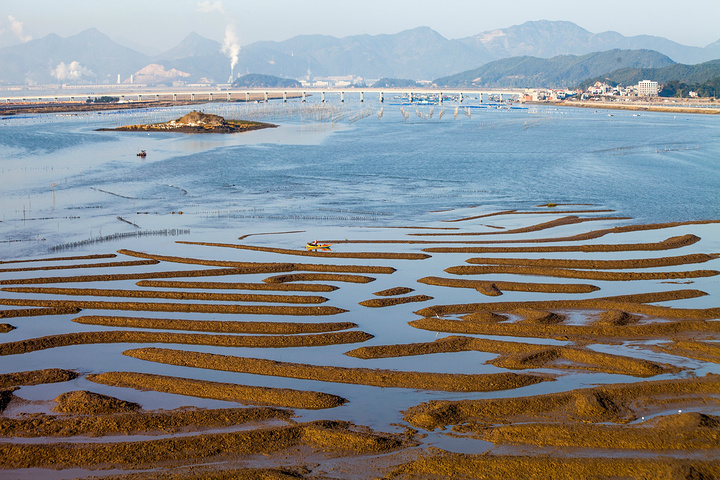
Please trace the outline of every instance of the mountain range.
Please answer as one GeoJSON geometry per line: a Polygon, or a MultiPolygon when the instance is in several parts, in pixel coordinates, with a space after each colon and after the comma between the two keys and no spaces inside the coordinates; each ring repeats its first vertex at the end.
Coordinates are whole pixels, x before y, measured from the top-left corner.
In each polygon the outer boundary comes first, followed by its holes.
{"type": "MultiPolygon", "coordinates": [[[[531,70],[541,65],[531,58],[545,59],[567,55],[582,57],[590,53],[617,50],[652,50],[664,56],[654,56],[653,63],[645,65],[620,60],[612,69],[627,68],[662,67],[666,61],[693,64],[720,58],[720,40],[702,48],[682,45],[663,38],[645,35],[626,37],[616,32],[592,33],[570,22],[552,21],[534,21],[450,41],[428,27],[420,27],[395,34],[350,36],[342,38],[320,35],[302,35],[280,42],[257,42],[241,47],[236,67],[231,71],[231,60],[222,52],[220,43],[192,33],[176,46],[160,55],[149,56],[118,44],[94,28],[66,38],[53,34],[29,42],[0,49],[0,85],[76,83],[95,84],[129,82],[132,74],[135,83],[168,83],[180,80],[190,83],[227,83],[231,79],[247,73],[257,73],[297,79],[317,77],[355,75],[369,80],[383,77],[425,80],[448,76],[512,57],[522,57],[515,62],[531,70]]],[[[588,68],[587,78],[605,73],[588,68]]],[[[622,58],[639,58],[639,54],[623,54],[622,58]]],[[[577,76],[578,71],[571,68],[568,73],[577,76]]],[[[567,77],[551,81],[569,82],[567,77]]],[[[593,57],[588,57],[586,64],[593,62],[593,57]]]]}

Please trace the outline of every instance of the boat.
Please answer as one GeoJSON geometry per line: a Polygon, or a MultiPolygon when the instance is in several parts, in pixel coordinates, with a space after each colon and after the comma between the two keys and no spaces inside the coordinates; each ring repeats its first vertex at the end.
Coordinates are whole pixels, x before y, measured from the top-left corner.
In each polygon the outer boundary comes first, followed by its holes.
{"type": "Polygon", "coordinates": [[[318,243],[316,239],[315,241],[306,243],[306,248],[309,249],[324,249],[329,250],[331,244],[327,243],[318,243]]]}
{"type": "Polygon", "coordinates": [[[137,156],[142,157],[143,157],[143,158],[147,156],[147,154],[145,150],[141,150],[140,153],[137,154],[137,156]]]}

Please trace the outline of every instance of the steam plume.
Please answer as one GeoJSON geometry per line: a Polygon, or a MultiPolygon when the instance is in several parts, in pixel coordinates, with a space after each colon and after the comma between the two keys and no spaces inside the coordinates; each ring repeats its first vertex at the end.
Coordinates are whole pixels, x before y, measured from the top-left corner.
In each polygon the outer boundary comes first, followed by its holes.
{"type": "Polygon", "coordinates": [[[235,32],[235,28],[233,24],[228,24],[226,28],[225,35],[221,51],[231,60],[231,82],[234,70],[234,69],[237,64],[240,50],[240,45],[239,40],[235,32]]]}

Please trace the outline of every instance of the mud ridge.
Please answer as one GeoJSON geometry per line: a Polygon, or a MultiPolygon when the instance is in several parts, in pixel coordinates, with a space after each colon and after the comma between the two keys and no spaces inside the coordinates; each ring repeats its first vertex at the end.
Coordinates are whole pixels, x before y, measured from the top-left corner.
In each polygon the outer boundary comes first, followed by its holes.
{"type": "Polygon", "coordinates": [[[346,312],[346,310],[330,306],[292,306],[270,305],[243,305],[221,304],[166,303],[88,301],[76,300],[43,300],[21,299],[0,299],[0,304],[43,307],[74,307],[84,309],[114,310],[151,311],[212,313],[227,314],[277,315],[315,316],[320,315],[332,315],[346,312]]]}
{"type": "Polygon", "coordinates": [[[196,331],[206,332],[227,333],[281,334],[288,335],[306,333],[318,333],[344,330],[358,327],[356,323],[348,322],[320,323],[259,322],[225,321],[201,320],[191,320],[156,318],[101,316],[84,316],[73,319],[74,322],[84,324],[117,327],[196,331]]]}
{"type": "Polygon", "coordinates": [[[467,288],[476,289],[490,283],[496,287],[499,291],[516,291],[531,292],[554,293],[590,293],[594,291],[600,290],[600,288],[593,285],[583,284],[557,284],[535,283],[508,282],[500,281],[466,280],[462,279],[435,277],[431,277],[420,278],[417,282],[432,285],[459,288],[467,288]]]}
{"type": "Polygon", "coordinates": [[[533,276],[539,276],[582,279],[610,281],[630,281],[699,278],[720,275],[720,271],[714,270],[700,270],[673,272],[611,272],[542,267],[512,266],[492,266],[461,265],[444,269],[448,273],[458,275],[510,274],[533,276]]]}
{"type": "Polygon", "coordinates": [[[160,263],[158,260],[139,260],[137,261],[131,261],[109,262],[85,264],[57,265],[34,267],[24,267],[0,269],[0,273],[6,273],[26,271],[37,271],[56,270],[71,269],[100,268],[123,267],[131,266],[154,265],[160,263]]]}
{"type": "Polygon", "coordinates": [[[392,306],[409,303],[429,301],[433,299],[433,297],[425,295],[412,295],[414,296],[397,297],[375,298],[359,302],[360,305],[372,308],[378,308],[392,306]]]}
{"type": "Polygon", "coordinates": [[[79,345],[103,343],[165,343],[195,345],[209,345],[229,347],[260,348],[283,348],[333,345],[368,341],[372,335],[359,331],[337,332],[318,334],[270,336],[210,335],[203,334],[133,331],[100,331],[98,332],[79,332],[53,335],[0,344],[0,356],[21,354],[36,351],[73,345],[79,345]]]}
{"type": "Polygon", "coordinates": [[[405,372],[390,370],[379,370],[323,366],[283,362],[262,359],[238,357],[149,347],[129,350],[123,354],[139,359],[166,364],[208,369],[331,382],[387,387],[466,392],[507,390],[551,380],[549,376],[509,373],[464,375],[417,372],[405,372]]]}
{"type": "Polygon", "coordinates": [[[66,288],[40,287],[7,287],[0,290],[9,292],[84,296],[121,297],[132,298],[153,298],[212,301],[255,302],[282,303],[311,304],[320,304],[328,301],[326,297],[316,296],[287,295],[251,294],[219,293],[172,291],[150,291],[138,290],[66,288]]]}
{"type": "Polygon", "coordinates": [[[318,292],[330,292],[338,289],[338,287],[332,285],[314,284],[278,284],[256,283],[222,282],[203,282],[181,281],[143,280],[136,282],[136,285],[144,287],[177,288],[219,289],[257,290],[270,291],[295,291],[318,292]]]}
{"type": "Polygon", "coordinates": [[[117,387],[130,388],[206,398],[235,402],[248,405],[269,406],[305,409],[324,409],[337,407],[347,402],[344,398],[334,395],[318,392],[297,390],[286,388],[274,388],[242,385],[150,374],[127,372],[108,372],[97,375],[89,375],[87,379],[93,382],[117,387]]]}

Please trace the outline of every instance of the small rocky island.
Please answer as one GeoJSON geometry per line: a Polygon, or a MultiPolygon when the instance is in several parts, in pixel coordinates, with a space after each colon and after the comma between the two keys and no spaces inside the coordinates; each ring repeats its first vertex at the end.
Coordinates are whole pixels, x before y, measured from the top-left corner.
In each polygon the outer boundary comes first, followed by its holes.
{"type": "Polygon", "coordinates": [[[268,128],[275,128],[277,125],[266,123],[241,120],[226,120],[220,116],[212,114],[207,114],[197,111],[193,111],[178,119],[163,123],[138,125],[130,125],[113,128],[108,128],[98,129],[98,131],[155,131],[189,133],[235,133],[268,128]]]}

